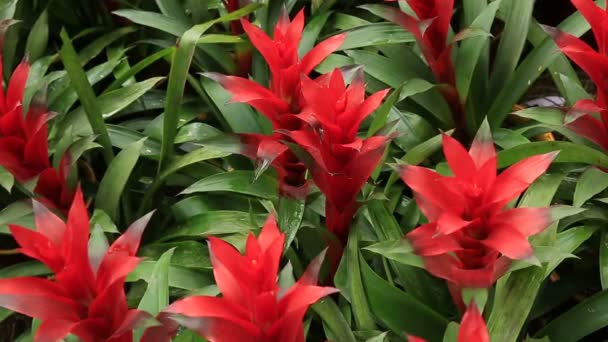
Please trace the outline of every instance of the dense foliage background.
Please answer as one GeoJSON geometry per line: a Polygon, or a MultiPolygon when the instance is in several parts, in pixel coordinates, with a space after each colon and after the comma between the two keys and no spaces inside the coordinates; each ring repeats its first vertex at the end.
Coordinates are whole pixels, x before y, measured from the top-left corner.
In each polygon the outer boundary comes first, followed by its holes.
{"type": "MultiPolygon", "coordinates": [[[[1,142],[11,129],[3,92],[0,125],[0,278],[49,276],[50,268],[20,253],[9,224],[35,228],[33,197],[65,219],[76,187],[81,186],[89,211],[91,229],[114,242],[134,221],[154,210],[136,255],[144,258],[125,281],[128,305],[156,316],[170,303],[192,295],[218,295],[207,239],[214,235],[244,251],[249,232],[258,233],[271,212],[286,238],[279,283],[284,287],[293,284],[316,256],[329,247],[318,283],[341,290],[320,300],[308,310],[303,323],[307,341],[405,341],[410,334],[432,341],[456,341],[461,318],[472,297],[480,308],[493,341],[546,340],[556,341],[603,340],[608,322],[608,236],[605,231],[608,179],[606,123],[581,129],[573,123],[585,116],[607,111],[602,103],[608,66],[599,56],[586,62],[574,48],[564,56],[554,41],[565,40],[562,31],[581,37],[606,56],[600,36],[569,1],[460,0],[449,14],[439,11],[441,0],[388,2],[355,0],[336,1],[104,0],[0,0],[3,81],[10,99],[10,79],[24,60],[31,66],[21,101],[24,109],[48,108],[48,154],[53,176],[22,177],[7,167],[9,144],[1,142]],[[420,165],[444,175],[456,174],[442,150],[443,131],[469,148],[479,130],[492,135],[498,154],[497,168],[502,170],[532,156],[560,150],[550,167],[519,197],[509,203],[508,207],[545,207],[559,205],[542,233],[529,238],[536,258],[515,258],[507,273],[492,286],[454,286],[424,270],[427,264],[404,235],[433,220],[421,213],[419,191],[400,180],[406,165],[420,165]],[[238,19],[244,18],[271,36],[284,14],[293,20],[303,10],[306,22],[297,50],[300,58],[326,40],[346,36],[310,73],[297,74],[291,81],[338,72],[354,85],[364,73],[368,99],[386,88],[390,91],[360,126],[357,139],[386,136],[376,163],[361,163],[371,168],[362,190],[341,181],[321,180],[318,156],[292,133],[292,122],[272,123],[245,86],[234,91],[224,75],[242,76],[266,87],[276,74],[272,64],[253,45],[238,19]],[[263,148],[248,151],[251,136],[276,136],[306,172],[278,169],[276,155],[267,157],[263,148]],[[397,12],[414,14],[416,3],[427,6],[429,16],[416,24],[423,38],[399,24],[397,12]],[[293,172],[311,181],[309,189],[291,190],[293,172]],[[439,19],[450,23],[445,42],[433,35],[439,19]],[[358,204],[348,202],[339,210],[341,194],[356,191],[358,204]]],[[[30,341],[41,322],[0,308],[0,341],[30,341]]],[[[174,341],[204,341],[193,332],[181,328],[174,341]]],[[[0,285],[0,305],[6,307],[3,290],[0,285]]],[[[324,125],[319,132],[321,138],[330,134],[324,125]]],[[[322,93],[307,98],[325,101],[322,93]]],[[[320,123],[312,119],[315,132],[320,123]]]]}

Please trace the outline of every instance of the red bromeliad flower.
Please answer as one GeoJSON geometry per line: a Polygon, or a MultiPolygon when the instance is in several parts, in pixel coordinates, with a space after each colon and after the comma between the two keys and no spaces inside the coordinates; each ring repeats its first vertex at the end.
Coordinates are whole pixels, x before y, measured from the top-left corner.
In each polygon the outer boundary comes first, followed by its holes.
{"type": "Polygon", "coordinates": [[[459,134],[466,134],[466,119],[465,112],[456,87],[456,76],[454,64],[452,60],[452,43],[448,41],[448,37],[454,6],[454,0],[405,0],[417,17],[414,17],[394,7],[375,8],[374,13],[401,26],[412,34],[416,40],[426,61],[435,77],[437,82],[443,84],[439,89],[451,109],[454,122],[459,134]]]}
{"type": "Polygon", "coordinates": [[[608,85],[605,81],[608,77],[608,12],[598,6],[591,0],[572,0],[573,3],[590,24],[600,51],[595,51],[583,41],[571,35],[552,28],[547,28],[548,33],[553,36],[556,43],[563,52],[588,74],[595,84],[597,89],[597,97],[596,101],[587,99],[577,102],[566,118],[567,126],[574,131],[608,150],[608,85]],[[600,113],[599,119],[588,113],[600,113]]]}
{"type": "MultiPolygon", "coordinates": [[[[287,13],[283,12],[275,28],[273,38],[268,37],[262,30],[245,20],[241,20],[244,29],[253,44],[263,56],[270,68],[271,76],[269,88],[264,87],[250,80],[239,77],[216,74],[207,74],[207,76],[217,81],[233,95],[232,101],[247,103],[258,110],[270,120],[274,130],[298,130],[303,128],[304,123],[296,117],[304,106],[300,83],[301,77],[309,75],[318,64],[341,45],[346,35],[336,35],[320,43],[300,59],[298,55],[298,50],[304,26],[304,12],[300,11],[291,22],[287,13]]],[[[306,168],[290,150],[280,144],[280,135],[265,136],[246,134],[241,137],[246,148],[242,153],[249,157],[263,160],[273,165],[279,174],[281,194],[300,198],[305,191],[299,190],[306,182],[304,175],[306,168]]]]}
{"type": "Polygon", "coordinates": [[[49,113],[41,106],[33,104],[32,109],[23,115],[22,101],[30,66],[26,62],[22,62],[17,68],[11,78],[6,92],[0,90],[0,164],[15,176],[17,180],[23,182],[34,178],[46,169],[51,167],[48,153],[48,130],[46,124],[49,113]]]}
{"type": "MultiPolygon", "coordinates": [[[[490,339],[488,330],[484,320],[476,304],[472,302],[463,316],[457,338],[457,342],[490,342],[490,339]]],[[[424,339],[413,336],[408,336],[408,342],[427,342],[424,339]]]]}
{"type": "Polygon", "coordinates": [[[409,165],[401,169],[401,178],[413,191],[419,207],[430,222],[414,230],[407,235],[419,255],[423,256],[428,271],[460,287],[489,287],[508,269],[509,259],[523,259],[532,255],[533,251],[527,238],[544,230],[553,221],[551,208],[525,208],[505,209],[506,205],[518,196],[537,178],[545,172],[557,153],[553,152],[524,159],[497,175],[496,155],[487,121],[479,131],[469,151],[451,137],[443,135],[443,150],[454,176],[447,177],[425,168],[409,165]]]}
{"type": "MultiPolygon", "coordinates": [[[[222,293],[222,297],[196,296],[182,299],[172,304],[160,314],[160,318],[166,323],[169,319],[197,332],[211,342],[239,342],[243,341],[260,342],[272,341],[281,342],[304,342],[303,318],[309,306],[321,298],[338,291],[333,288],[316,286],[318,274],[322,263],[322,255],[312,261],[302,278],[289,289],[281,289],[277,284],[279,265],[284,246],[285,235],[279,231],[275,219],[270,216],[257,239],[252,234],[248,237],[245,255],[241,255],[238,250],[222,240],[215,238],[209,238],[211,259],[216,283],[222,293]]],[[[162,339],[159,332],[151,330],[146,337],[155,338],[149,341],[169,341],[171,333],[165,333],[162,339]]],[[[174,330],[171,324],[167,323],[169,330],[174,330]]]]}
{"type": "Polygon", "coordinates": [[[302,130],[285,133],[312,156],[312,160],[309,166],[314,182],[326,196],[326,215],[328,229],[344,240],[346,238],[352,218],[358,209],[356,197],[381,159],[390,137],[384,136],[376,136],[365,139],[359,138],[357,135],[361,122],[380,105],[388,90],[380,91],[365,99],[365,86],[363,72],[359,70],[350,85],[346,87],[341,71],[336,69],[320,83],[307,79],[303,79],[302,94],[308,106],[299,117],[317,128],[314,130],[302,130]]]}
{"type": "Polygon", "coordinates": [[[66,224],[40,204],[34,202],[36,231],[18,226],[10,226],[11,233],[21,247],[21,252],[44,263],[56,275],[54,280],[32,277],[24,277],[0,279],[0,306],[40,320],[42,323],[34,339],[40,342],[59,341],[69,333],[76,335],[86,342],[127,342],[132,341],[132,330],[137,327],[141,327],[150,322],[150,314],[128,308],[123,286],[128,273],[134,269],[140,260],[135,255],[138,248],[141,235],[151,215],[146,216],[136,222],[118,239],[109,248],[106,240],[92,241],[89,248],[89,227],[88,214],[81,191],[77,190],[66,224]]]}
{"type": "MultiPolygon", "coordinates": [[[[10,172],[18,181],[25,182],[38,177],[38,182],[34,192],[42,197],[40,201],[53,208],[67,212],[71,202],[74,192],[67,184],[67,174],[69,170],[69,158],[64,156],[59,170],[52,169],[49,158],[48,133],[47,121],[50,115],[44,105],[37,100],[33,101],[27,113],[23,114],[22,101],[30,67],[28,63],[24,61],[17,68],[11,78],[6,91],[0,90],[0,165],[10,172]]],[[[0,55],[0,78],[1,80],[2,59],[0,55]]]]}
{"type": "Polygon", "coordinates": [[[454,5],[454,0],[406,0],[418,18],[415,18],[401,11],[395,11],[390,19],[400,25],[413,34],[419,45],[425,58],[438,82],[455,86],[455,69],[451,57],[452,45],[448,43],[448,36],[454,5]]]}

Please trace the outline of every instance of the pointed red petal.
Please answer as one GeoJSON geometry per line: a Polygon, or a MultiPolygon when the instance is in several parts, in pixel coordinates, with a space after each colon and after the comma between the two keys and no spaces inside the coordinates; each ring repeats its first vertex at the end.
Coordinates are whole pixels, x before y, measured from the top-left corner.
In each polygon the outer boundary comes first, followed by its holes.
{"type": "Polygon", "coordinates": [[[342,129],[347,129],[348,135],[354,137],[359,130],[361,124],[365,118],[366,118],[380,106],[383,100],[388,93],[390,89],[386,89],[375,93],[370,96],[362,103],[358,106],[357,110],[353,110],[353,115],[344,115],[338,120],[338,124],[344,128],[342,129]]]}
{"type": "Polygon", "coordinates": [[[74,321],[61,320],[53,319],[43,321],[36,332],[34,338],[34,342],[61,342],[66,335],[68,335],[76,324],[74,321]]]}
{"type": "Polygon", "coordinates": [[[340,34],[331,37],[318,44],[314,47],[301,59],[300,64],[300,70],[302,74],[307,75],[319,64],[328,56],[339,48],[342,44],[346,38],[346,34],[340,34]]]}
{"type": "Polygon", "coordinates": [[[46,127],[45,127],[29,138],[25,146],[24,152],[24,156],[25,162],[30,168],[41,170],[41,171],[50,167],[51,167],[49,159],[48,135],[47,132],[46,127]]]}
{"type": "Polygon", "coordinates": [[[608,19],[608,15],[606,11],[596,5],[593,1],[589,0],[572,0],[572,3],[585,18],[590,25],[596,41],[598,43],[601,53],[605,54],[608,47],[606,43],[606,39],[607,39],[604,28],[603,26],[608,19]]]}
{"type": "Polygon", "coordinates": [[[8,86],[6,102],[7,102],[7,109],[9,110],[13,108],[22,103],[26,84],[29,73],[30,66],[25,60],[18,65],[10,79],[8,86]]]}
{"type": "Polygon", "coordinates": [[[35,218],[36,230],[45,236],[57,246],[59,246],[64,236],[66,228],[66,224],[58,217],[39,202],[34,200],[33,203],[33,209],[35,218]]]}
{"type": "Polygon", "coordinates": [[[477,170],[476,165],[466,149],[458,141],[446,134],[442,134],[443,144],[443,150],[446,158],[451,170],[456,178],[467,180],[470,180],[476,174],[477,170]]]}
{"type": "Polygon", "coordinates": [[[54,272],[59,272],[64,267],[64,260],[58,247],[48,238],[44,235],[40,233],[27,228],[13,225],[9,225],[9,228],[13,237],[21,247],[20,251],[25,255],[38,260],[45,264],[54,272]]]}
{"type": "Polygon", "coordinates": [[[559,152],[551,152],[545,154],[537,155],[521,160],[504,171],[496,178],[491,190],[487,193],[483,204],[489,206],[496,206],[501,208],[522,192],[533,182],[545,172],[559,152]]]}
{"type": "Polygon", "coordinates": [[[460,215],[455,215],[451,212],[447,211],[441,214],[437,222],[437,231],[442,234],[447,235],[454,233],[471,224],[471,221],[464,220],[460,215]]]}
{"type": "Polygon", "coordinates": [[[407,234],[406,238],[410,240],[417,254],[421,256],[431,256],[444,254],[462,249],[462,248],[452,236],[442,235],[437,235],[437,227],[436,223],[428,223],[417,228],[407,234]]]}
{"type": "Polygon", "coordinates": [[[524,207],[508,210],[500,213],[494,216],[490,219],[490,225],[509,225],[517,229],[522,234],[525,236],[531,236],[540,233],[550,225],[552,221],[551,212],[551,208],[535,208],[524,207]]]}
{"type": "Polygon", "coordinates": [[[460,328],[458,334],[458,342],[489,342],[490,340],[489,334],[485,322],[478,309],[474,301],[469,305],[467,310],[463,316],[460,328]]]}
{"type": "Polygon", "coordinates": [[[65,259],[69,261],[74,260],[88,260],[88,249],[89,227],[89,217],[83,194],[80,188],[78,188],[75,195],[74,200],[70,209],[68,216],[66,232],[63,247],[65,259]]]}
{"type": "Polygon", "coordinates": [[[0,306],[19,313],[35,318],[43,320],[56,319],[77,320],[82,311],[81,305],[69,298],[60,285],[45,279],[32,277],[19,277],[21,278],[0,279],[0,306]]]}
{"type": "Polygon", "coordinates": [[[582,136],[599,145],[605,149],[608,149],[608,133],[606,130],[606,128],[601,121],[594,117],[590,115],[585,115],[570,123],[566,126],[576,133],[582,136]]]}
{"type": "Polygon", "coordinates": [[[210,237],[209,242],[210,256],[215,280],[218,287],[225,298],[230,301],[237,303],[242,302],[246,299],[245,294],[246,289],[244,287],[250,284],[243,284],[250,280],[247,276],[249,273],[246,268],[250,265],[233,246],[220,239],[210,237]]]}
{"type": "Polygon", "coordinates": [[[517,260],[525,258],[533,254],[533,250],[526,236],[521,233],[512,226],[502,226],[500,227],[492,227],[490,234],[486,239],[481,241],[485,245],[501,253],[511,259],[517,260]]]}
{"type": "Polygon", "coordinates": [[[276,50],[274,41],[267,36],[261,29],[251,24],[249,21],[242,19],[241,21],[243,28],[247,34],[251,42],[262,55],[268,64],[271,69],[275,69],[280,68],[281,64],[281,58],[276,50]]]}
{"type": "Polygon", "coordinates": [[[243,308],[230,301],[225,298],[221,298],[206,296],[192,296],[177,301],[173,303],[163,311],[172,314],[178,314],[191,317],[207,318],[209,317],[222,318],[233,322],[240,325],[244,324],[246,327],[249,322],[249,313],[243,308]]]}
{"type": "Polygon", "coordinates": [[[438,219],[437,215],[444,211],[451,211],[458,215],[463,212],[463,204],[466,199],[451,191],[444,186],[442,180],[444,177],[431,170],[421,167],[411,165],[407,165],[401,168],[400,175],[405,184],[409,186],[416,194],[417,200],[422,198],[422,201],[418,201],[421,210],[430,221],[438,219]]]}
{"type": "Polygon", "coordinates": [[[487,162],[494,160],[494,164],[495,162],[496,153],[489,125],[486,120],[484,122],[478,131],[471,146],[469,153],[475,164],[477,169],[481,169],[487,162]]]}

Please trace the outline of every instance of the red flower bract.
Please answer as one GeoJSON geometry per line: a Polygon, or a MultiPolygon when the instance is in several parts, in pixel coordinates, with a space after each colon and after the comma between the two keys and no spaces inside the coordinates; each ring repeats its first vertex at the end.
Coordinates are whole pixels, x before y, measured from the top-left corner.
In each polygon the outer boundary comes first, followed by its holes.
{"type": "Polygon", "coordinates": [[[351,221],[358,208],[356,200],[358,194],[381,159],[390,137],[384,136],[376,136],[365,139],[357,137],[357,133],[363,120],[380,105],[388,90],[377,92],[366,99],[364,78],[361,70],[357,71],[350,86],[346,87],[341,70],[336,69],[320,83],[304,78],[302,85],[302,92],[307,104],[300,117],[315,126],[315,130],[302,130],[285,133],[301,147],[309,153],[312,158],[308,164],[314,182],[326,196],[326,209],[327,225],[329,229],[343,239],[346,238],[351,221]]]}
{"type": "MultiPolygon", "coordinates": [[[[292,22],[284,10],[275,28],[273,38],[268,37],[262,30],[245,20],[241,20],[244,29],[253,44],[263,56],[269,66],[271,74],[269,89],[245,78],[210,73],[206,75],[217,81],[229,92],[233,95],[232,102],[245,102],[258,110],[270,120],[274,130],[295,130],[302,129],[304,123],[296,117],[304,105],[301,93],[300,80],[302,76],[310,74],[314,67],[340,46],[345,39],[345,35],[336,35],[318,44],[300,59],[297,54],[304,26],[304,12],[300,11],[292,22]]],[[[305,167],[292,152],[285,148],[277,148],[280,141],[278,134],[265,137],[257,135],[244,135],[242,139],[245,146],[243,154],[249,157],[259,159],[272,164],[279,173],[280,191],[283,195],[300,198],[305,191],[298,189],[306,183],[304,175],[305,167]]]]}
{"type": "Polygon", "coordinates": [[[594,51],[591,47],[581,40],[567,33],[551,28],[545,29],[552,36],[562,52],[575,62],[578,66],[586,72],[596,85],[597,89],[597,100],[586,99],[578,101],[566,117],[567,126],[580,135],[596,143],[608,151],[608,85],[605,81],[608,76],[608,12],[598,6],[591,0],[572,0],[572,2],[590,24],[599,48],[599,52],[594,51]],[[600,112],[599,118],[588,113],[600,112]]]}
{"type": "Polygon", "coordinates": [[[21,252],[44,263],[55,273],[55,281],[40,278],[26,277],[0,279],[0,306],[43,321],[35,336],[35,341],[45,342],[59,341],[69,333],[76,335],[86,342],[99,342],[103,341],[122,342],[132,341],[132,330],[149,322],[151,318],[149,314],[136,310],[129,310],[123,286],[128,273],[133,270],[140,260],[135,255],[138,248],[141,235],[151,215],[150,214],[137,221],[119,238],[109,248],[106,240],[93,242],[89,249],[89,229],[88,214],[82,194],[78,189],[68,216],[67,224],[40,204],[34,203],[36,231],[18,226],[10,226],[11,233],[21,247],[21,252]]]}
{"type": "Polygon", "coordinates": [[[271,341],[284,342],[304,342],[303,318],[309,306],[321,298],[337,291],[333,288],[316,286],[318,274],[323,259],[322,255],[313,260],[301,279],[288,289],[281,289],[277,284],[277,279],[280,259],[283,251],[285,235],[279,231],[275,219],[271,215],[257,240],[251,233],[247,240],[245,255],[241,255],[234,247],[217,238],[210,238],[209,245],[214,274],[217,285],[222,293],[222,298],[203,296],[187,297],[172,304],[160,314],[163,321],[170,319],[197,332],[211,342],[238,342],[242,341],[261,342],[271,341]]]}
{"type": "MultiPolygon", "coordinates": [[[[74,192],[67,184],[67,180],[70,159],[65,155],[58,170],[52,168],[49,159],[48,132],[47,124],[50,114],[42,103],[36,99],[30,104],[30,108],[24,116],[22,102],[30,67],[28,63],[24,61],[17,67],[8,84],[6,92],[2,89],[0,93],[0,165],[7,169],[19,182],[25,182],[38,177],[38,182],[34,192],[41,196],[40,201],[53,208],[67,212],[73,196],[74,192]]],[[[2,59],[0,55],[0,77],[1,79],[2,59]]]]}
{"type": "Polygon", "coordinates": [[[557,153],[553,152],[527,158],[513,165],[497,176],[496,169],[496,156],[488,124],[484,122],[474,141],[470,151],[466,151],[462,145],[447,135],[443,135],[443,147],[446,158],[454,176],[450,177],[440,175],[429,169],[408,165],[401,169],[401,178],[413,191],[419,207],[430,222],[410,232],[407,236],[412,242],[417,253],[424,257],[428,271],[461,287],[488,287],[508,269],[508,259],[521,259],[531,256],[533,252],[527,238],[542,231],[552,222],[551,208],[525,208],[505,209],[506,205],[520,194],[537,178],[545,172],[557,153]]]}

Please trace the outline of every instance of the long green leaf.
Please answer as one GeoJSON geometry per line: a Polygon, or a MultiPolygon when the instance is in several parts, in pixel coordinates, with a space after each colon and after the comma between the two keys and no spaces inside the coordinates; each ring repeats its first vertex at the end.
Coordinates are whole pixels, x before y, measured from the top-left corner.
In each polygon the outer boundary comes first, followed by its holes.
{"type": "Polygon", "coordinates": [[[103,210],[109,215],[113,222],[117,222],[118,210],[120,199],[129,178],[139,158],[141,150],[145,140],[141,140],[134,143],[119,153],[115,159],[110,164],[106,172],[99,185],[99,189],[95,201],[95,208],[103,210]]]}
{"type": "MultiPolygon", "coordinates": [[[[500,127],[513,105],[523,96],[530,86],[541,74],[548,66],[552,64],[559,55],[555,52],[556,48],[555,44],[551,38],[547,36],[543,42],[533,49],[520,64],[506,81],[503,78],[500,92],[493,98],[493,102],[487,113],[492,113],[488,118],[493,129],[500,127]]],[[[580,13],[576,12],[559,25],[559,29],[576,36],[580,36],[586,32],[590,27],[580,13]]],[[[603,7],[606,3],[606,0],[599,0],[595,2],[603,7]]],[[[526,1],[516,1],[519,2],[528,2],[526,1]]]]}
{"type": "Polygon", "coordinates": [[[506,1],[501,3],[501,10],[506,13],[505,27],[502,32],[500,41],[492,69],[492,73],[490,81],[490,95],[489,99],[493,99],[504,87],[504,80],[511,78],[519,62],[523,49],[525,45],[534,7],[534,1],[506,1]]]}
{"type": "Polygon", "coordinates": [[[172,60],[165,109],[165,114],[163,128],[163,138],[161,148],[161,155],[158,172],[160,174],[167,166],[173,154],[173,145],[177,131],[178,117],[178,113],[183,97],[186,83],[197,42],[202,35],[212,26],[217,23],[235,20],[249,13],[259,7],[256,3],[243,8],[221,17],[212,21],[197,25],[185,32],[180,39],[178,46],[173,55],[172,60]]]}
{"type": "Polygon", "coordinates": [[[61,36],[63,44],[60,54],[62,60],[74,87],[79,95],[80,100],[86,111],[87,116],[94,133],[98,135],[99,141],[103,148],[103,155],[106,163],[109,165],[114,157],[112,146],[98,102],[94,92],[88,81],[85,73],[79,63],[79,59],[66,31],[62,29],[61,36]]]}

